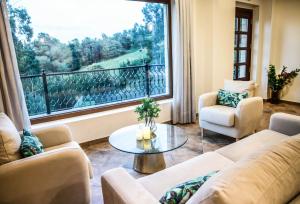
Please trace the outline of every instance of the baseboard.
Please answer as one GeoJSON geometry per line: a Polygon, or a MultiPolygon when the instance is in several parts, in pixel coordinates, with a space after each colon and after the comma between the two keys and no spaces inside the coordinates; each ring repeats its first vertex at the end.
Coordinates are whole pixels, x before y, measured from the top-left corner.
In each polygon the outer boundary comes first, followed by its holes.
{"type": "MultiPolygon", "coordinates": [[[[279,103],[286,103],[287,104],[300,106],[300,103],[298,102],[288,101],[284,100],[280,100],[279,103]]],[[[270,102],[271,99],[263,99],[264,102],[270,102]]]]}
{"type": "Polygon", "coordinates": [[[108,137],[106,137],[98,139],[85,142],[81,143],[80,144],[81,147],[87,147],[91,145],[105,142],[108,142],[108,137]]]}

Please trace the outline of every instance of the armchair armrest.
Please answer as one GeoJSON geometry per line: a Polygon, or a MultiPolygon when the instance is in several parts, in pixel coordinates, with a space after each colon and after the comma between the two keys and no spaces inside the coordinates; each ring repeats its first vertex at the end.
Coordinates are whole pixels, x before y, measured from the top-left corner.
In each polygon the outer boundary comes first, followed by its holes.
{"type": "Polygon", "coordinates": [[[122,168],[117,168],[108,171],[103,174],[101,178],[102,188],[104,200],[104,204],[139,204],[143,203],[152,204],[158,204],[159,202],[137,181],[122,168]]]}
{"type": "Polygon", "coordinates": [[[80,149],[76,148],[63,148],[65,149],[54,150],[46,152],[26,158],[14,161],[0,166],[0,195],[2,203],[17,203],[32,204],[43,203],[47,204],[54,203],[83,203],[88,204],[90,200],[89,173],[87,163],[80,149]]]}
{"type": "Polygon", "coordinates": [[[52,126],[50,127],[33,130],[32,129],[32,133],[36,135],[40,140],[42,144],[43,144],[45,148],[54,146],[66,143],[72,141],[72,138],[71,133],[69,129],[66,125],[55,125],[57,126],[52,126]]]}
{"type": "Polygon", "coordinates": [[[269,129],[270,129],[277,132],[291,136],[300,133],[300,116],[292,115],[293,114],[279,113],[274,113],[276,114],[272,114],[270,121],[269,129]]]}
{"type": "Polygon", "coordinates": [[[211,93],[206,93],[201,95],[199,98],[198,109],[200,113],[201,108],[207,107],[210,106],[216,105],[217,100],[217,96],[218,92],[209,92],[211,93]]]}
{"type": "MultiPolygon", "coordinates": [[[[249,97],[251,98],[247,98],[240,101],[236,109],[236,113],[235,114],[236,118],[235,122],[236,126],[238,126],[241,131],[244,131],[245,134],[248,134],[252,132],[258,128],[260,123],[260,121],[263,115],[263,99],[260,97],[249,97]]],[[[240,134],[243,135],[245,135],[244,134],[240,134]]]]}

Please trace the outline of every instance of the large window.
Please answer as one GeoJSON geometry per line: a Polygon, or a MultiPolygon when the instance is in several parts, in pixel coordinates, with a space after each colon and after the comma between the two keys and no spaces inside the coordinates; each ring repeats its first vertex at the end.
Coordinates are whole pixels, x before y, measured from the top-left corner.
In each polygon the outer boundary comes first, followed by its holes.
{"type": "Polygon", "coordinates": [[[69,0],[65,1],[57,0],[7,0],[12,34],[15,46],[20,74],[29,113],[32,118],[50,118],[54,116],[78,113],[87,113],[116,105],[132,102],[147,96],[162,98],[171,97],[172,91],[170,73],[169,23],[169,1],[151,1],[147,2],[139,1],[113,0],[69,0]]]}
{"type": "Polygon", "coordinates": [[[250,70],[251,54],[251,50],[252,28],[252,10],[241,8],[236,8],[235,27],[235,33],[234,56],[234,70],[233,79],[236,80],[250,80],[250,70]]]}

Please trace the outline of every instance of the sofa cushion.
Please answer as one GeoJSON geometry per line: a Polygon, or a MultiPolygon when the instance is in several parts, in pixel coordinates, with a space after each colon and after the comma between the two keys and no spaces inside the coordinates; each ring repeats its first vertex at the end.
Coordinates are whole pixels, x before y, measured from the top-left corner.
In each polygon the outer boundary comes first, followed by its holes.
{"type": "Polygon", "coordinates": [[[224,90],[231,91],[229,92],[241,93],[246,91],[247,92],[249,97],[253,97],[255,94],[255,82],[253,81],[243,81],[229,80],[225,80],[224,83],[224,90]]]}
{"type": "Polygon", "coordinates": [[[247,137],[235,143],[228,145],[217,150],[216,151],[225,157],[235,162],[239,160],[243,157],[260,149],[270,145],[276,144],[285,139],[289,137],[285,135],[271,130],[264,130],[259,132],[258,132],[247,137]]]}
{"type": "Polygon", "coordinates": [[[233,164],[233,162],[219,154],[214,152],[208,152],[184,162],[163,170],[151,175],[138,179],[138,183],[139,181],[156,199],[160,199],[164,194],[167,191],[171,188],[179,184],[197,177],[208,174],[208,173],[222,169],[229,165],[233,164]]]}
{"type": "Polygon", "coordinates": [[[19,150],[21,142],[21,138],[16,128],[12,122],[4,113],[0,113],[0,165],[16,160],[20,159],[21,157],[19,150]]]}
{"type": "Polygon", "coordinates": [[[200,116],[201,120],[202,120],[219,125],[230,127],[234,126],[234,120],[235,112],[235,108],[229,107],[227,106],[215,105],[213,106],[205,107],[200,110],[200,116]]]}
{"type": "Polygon", "coordinates": [[[218,91],[217,100],[217,104],[220,105],[227,106],[235,108],[237,107],[239,102],[244,99],[248,97],[248,92],[244,92],[240,93],[232,92],[221,89],[218,91]]]}
{"type": "Polygon", "coordinates": [[[233,165],[221,171],[205,183],[190,200],[192,204],[196,201],[201,204],[216,203],[220,204],[251,203],[263,203],[265,204],[286,203],[295,197],[299,191],[300,183],[300,136],[295,136],[282,141],[278,144],[269,146],[247,156],[233,165]]]}

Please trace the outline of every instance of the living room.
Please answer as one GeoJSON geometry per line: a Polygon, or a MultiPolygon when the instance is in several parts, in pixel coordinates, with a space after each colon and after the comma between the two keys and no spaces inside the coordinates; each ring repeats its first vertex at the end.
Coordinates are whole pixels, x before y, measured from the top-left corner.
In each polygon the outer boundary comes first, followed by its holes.
{"type": "Polygon", "coordinates": [[[0,21],[0,113],[0,150],[0,203],[208,203],[300,203],[300,90],[300,58],[300,0],[159,0],[73,1],[1,0],[0,21]]]}

